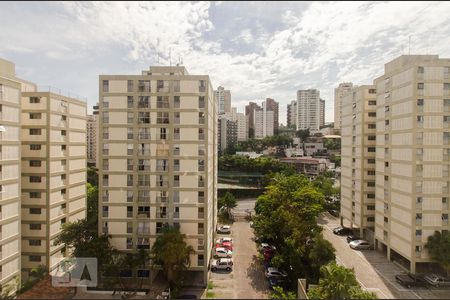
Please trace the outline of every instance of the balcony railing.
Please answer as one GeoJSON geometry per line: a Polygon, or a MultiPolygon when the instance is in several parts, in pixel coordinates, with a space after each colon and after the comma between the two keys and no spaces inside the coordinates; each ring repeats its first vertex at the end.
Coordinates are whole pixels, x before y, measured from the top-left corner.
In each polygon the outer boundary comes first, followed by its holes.
{"type": "Polygon", "coordinates": [[[173,214],[173,218],[179,218],[179,212],[174,212],[173,214]]]}
{"type": "Polygon", "coordinates": [[[174,133],[173,139],[176,140],[180,140],[180,134],[178,133],[174,133]]]}
{"type": "Polygon", "coordinates": [[[165,219],[167,218],[167,214],[166,212],[162,213],[158,212],[156,214],[156,218],[165,219]]]}
{"type": "Polygon", "coordinates": [[[108,227],[102,227],[102,233],[104,234],[108,234],[108,227]]]}
{"type": "Polygon", "coordinates": [[[138,171],[150,171],[150,166],[148,165],[138,165],[138,171]]]}
{"type": "Polygon", "coordinates": [[[199,212],[198,215],[199,220],[200,219],[204,218],[204,213],[199,212]]]}
{"type": "Polygon", "coordinates": [[[198,199],[198,203],[204,203],[205,197],[203,196],[199,196],[198,199]]]}
{"type": "Polygon", "coordinates": [[[204,187],[205,185],[204,181],[199,181],[198,183],[198,187],[204,187]]]}
{"type": "Polygon", "coordinates": [[[166,196],[157,196],[156,199],[157,202],[160,203],[166,203],[168,201],[168,197],[166,196]]]}
{"type": "Polygon", "coordinates": [[[145,203],[149,203],[150,201],[150,196],[138,196],[138,202],[145,203]]]}
{"type": "Polygon", "coordinates": [[[141,140],[146,140],[150,139],[150,133],[141,133],[138,135],[138,139],[141,140]]]}
{"type": "Polygon", "coordinates": [[[173,187],[179,187],[180,185],[180,181],[174,181],[173,183],[173,187]]]}
{"type": "Polygon", "coordinates": [[[176,165],[174,165],[174,171],[180,171],[180,165],[178,164],[176,165]]]}
{"type": "Polygon", "coordinates": [[[198,228],[198,234],[204,234],[204,228],[198,228]]]}
{"type": "Polygon", "coordinates": [[[150,212],[138,212],[137,218],[149,218],[150,216],[150,212]]]}

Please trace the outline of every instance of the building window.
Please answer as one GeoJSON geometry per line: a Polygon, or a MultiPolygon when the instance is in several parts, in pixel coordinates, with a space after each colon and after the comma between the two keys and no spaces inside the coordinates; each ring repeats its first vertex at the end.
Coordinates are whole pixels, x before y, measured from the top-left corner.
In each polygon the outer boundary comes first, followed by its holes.
{"type": "Polygon", "coordinates": [[[103,92],[109,92],[109,81],[107,80],[103,80],[103,92]]]}
{"type": "Polygon", "coordinates": [[[368,129],[376,129],[376,124],[371,124],[373,123],[369,124],[368,125],[368,129]]]}
{"type": "Polygon", "coordinates": [[[375,182],[371,181],[369,182],[367,182],[367,186],[370,187],[374,187],[375,186],[375,182]]]}
{"type": "Polygon", "coordinates": [[[32,128],[30,129],[29,130],[29,135],[41,135],[41,129],[32,128]]]}
{"type": "Polygon", "coordinates": [[[375,164],[375,159],[368,159],[368,164],[375,164]]]}
{"type": "Polygon", "coordinates": [[[424,83],[418,83],[417,85],[417,89],[422,90],[424,89],[424,83]]]}
{"type": "Polygon", "coordinates": [[[29,192],[29,198],[41,198],[41,192],[29,192]]]}
{"type": "Polygon", "coordinates": [[[29,119],[40,119],[42,118],[42,114],[40,113],[29,113],[29,119]]]}
{"type": "Polygon", "coordinates": [[[41,230],[41,224],[33,223],[35,224],[29,224],[30,231],[31,230],[41,230]]]}
{"type": "Polygon", "coordinates": [[[39,144],[30,144],[29,146],[30,150],[41,150],[41,145],[39,144]]]}
{"type": "Polygon", "coordinates": [[[369,170],[368,172],[367,170],[367,175],[375,175],[375,171],[373,170],[369,170]]]}
{"type": "Polygon", "coordinates": [[[369,89],[368,93],[371,94],[376,94],[376,89],[369,89]]]}
{"type": "Polygon", "coordinates": [[[137,270],[137,277],[140,278],[149,278],[150,276],[150,270],[137,270]]]}
{"type": "Polygon", "coordinates": [[[39,160],[30,160],[29,162],[29,166],[32,167],[41,167],[41,161],[39,160]]]}
{"type": "Polygon", "coordinates": [[[375,198],[375,194],[367,194],[367,198],[370,199],[374,199],[375,198]]]}
{"type": "Polygon", "coordinates": [[[205,97],[203,96],[199,96],[199,101],[198,99],[199,107],[200,109],[205,108],[205,97]]]}
{"type": "Polygon", "coordinates": [[[29,240],[29,246],[41,246],[41,240],[29,240]]]}
{"type": "Polygon", "coordinates": [[[133,108],[134,106],[134,100],[133,96],[127,96],[127,108],[133,108]]]}
{"type": "Polygon", "coordinates": [[[206,81],[204,80],[200,80],[199,83],[199,92],[205,92],[206,90],[206,81]]]}
{"type": "Polygon", "coordinates": [[[368,100],[368,105],[372,106],[375,105],[376,105],[376,101],[374,100],[370,100],[369,102],[368,100]]]}
{"type": "Polygon", "coordinates": [[[29,99],[29,103],[40,103],[41,98],[39,97],[30,97],[29,99]]]}
{"type": "Polygon", "coordinates": [[[417,73],[419,74],[423,74],[424,72],[424,67],[423,66],[419,66],[417,69],[417,73]]]}
{"type": "Polygon", "coordinates": [[[66,130],[61,130],[61,136],[66,136],[66,130]]]}
{"type": "Polygon", "coordinates": [[[368,117],[376,117],[376,112],[369,112],[368,115],[368,117]]]}
{"type": "Polygon", "coordinates": [[[32,262],[41,262],[41,256],[35,255],[30,255],[29,257],[29,261],[32,262]]]}
{"type": "Polygon", "coordinates": [[[127,83],[127,92],[133,92],[134,88],[133,90],[133,80],[128,80],[127,83]]]}
{"type": "Polygon", "coordinates": [[[376,140],[376,136],[370,135],[369,137],[368,135],[368,140],[372,141],[376,140]]]}
{"type": "Polygon", "coordinates": [[[180,108],[180,96],[174,96],[174,108],[180,108]]]}
{"type": "Polygon", "coordinates": [[[41,214],[41,208],[29,208],[29,214],[41,214]]]}
{"type": "Polygon", "coordinates": [[[424,104],[424,99],[417,99],[417,106],[423,106],[424,104]]]}
{"type": "Polygon", "coordinates": [[[34,183],[40,183],[41,181],[41,176],[29,176],[29,182],[34,183]]]}
{"type": "Polygon", "coordinates": [[[375,217],[371,216],[368,216],[367,218],[367,222],[374,222],[375,221],[375,217]]]}
{"type": "Polygon", "coordinates": [[[376,152],[376,148],[374,147],[368,147],[367,150],[368,148],[368,152],[376,152]]]}

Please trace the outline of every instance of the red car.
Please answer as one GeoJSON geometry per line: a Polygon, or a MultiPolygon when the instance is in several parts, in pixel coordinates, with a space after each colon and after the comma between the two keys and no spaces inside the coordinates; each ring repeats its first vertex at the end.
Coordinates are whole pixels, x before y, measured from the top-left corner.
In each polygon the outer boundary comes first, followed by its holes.
{"type": "Polygon", "coordinates": [[[263,252],[264,259],[265,261],[269,261],[274,257],[275,253],[276,252],[272,249],[268,249],[263,252]]]}
{"type": "Polygon", "coordinates": [[[233,247],[231,242],[224,242],[220,243],[216,243],[216,248],[224,248],[228,250],[233,251],[233,247]]]}

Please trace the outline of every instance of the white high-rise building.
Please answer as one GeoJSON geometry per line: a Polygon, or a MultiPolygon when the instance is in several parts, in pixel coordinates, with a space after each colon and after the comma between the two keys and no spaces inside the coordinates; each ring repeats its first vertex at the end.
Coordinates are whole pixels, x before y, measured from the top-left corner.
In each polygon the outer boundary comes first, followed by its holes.
{"type": "Polygon", "coordinates": [[[231,119],[232,121],[237,122],[237,141],[246,141],[248,138],[248,122],[247,118],[244,113],[238,113],[236,107],[232,107],[231,113],[226,113],[225,115],[231,119]]]}
{"type": "Polygon", "coordinates": [[[266,102],[262,102],[262,108],[258,108],[254,110],[254,122],[255,134],[255,138],[263,138],[269,136],[273,136],[274,134],[274,111],[270,110],[267,110],[266,102]]]}
{"type": "Polygon", "coordinates": [[[96,165],[97,153],[97,140],[98,142],[97,130],[98,124],[97,115],[88,115],[87,118],[87,133],[86,137],[87,155],[87,160],[88,164],[95,165],[96,165]]]}
{"type": "Polygon", "coordinates": [[[319,131],[320,127],[320,92],[316,89],[310,89],[306,90],[301,90],[297,91],[297,130],[302,130],[309,129],[310,133],[313,134],[319,131]]]}
{"type": "Polygon", "coordinates": [[[335,87],[334,106],[334,128],[336,129],[340,129],[341,127],[342,121],[341,117],[342,111],[342,99],[352,88],[353,84],[350,82],[346,82],[339,84],[339,85],[336,89],[335,87]]]}
{"type": "Polygon", "coordinates": [[[224,87],[220,86],[214,91],[214,95],[218,106],[218,114],[223,114],[232,112],[231,111],[231,95],[230,90],[225,90],[224,87]]]}

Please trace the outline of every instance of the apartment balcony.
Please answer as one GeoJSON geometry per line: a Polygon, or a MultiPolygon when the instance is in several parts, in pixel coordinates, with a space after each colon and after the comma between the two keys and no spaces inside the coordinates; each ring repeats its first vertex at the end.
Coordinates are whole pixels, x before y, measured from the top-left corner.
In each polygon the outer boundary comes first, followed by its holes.
{"type": "Polygon", "coordinates": [[[444,89],[444,94],[443,92],[444,96],[450,96],[450,90],[448,90],[444,89]]]}
{"type": "Polygon", "coordinates": [[[149,102],[147,102],[139,101],[138,104],[138,108],[150,108],[150,106],[149,102]]]}
{"type": "Polygon", "coordinates": [[[103,186],[109,186],[109,180],[107,180],[103,179],[103,186]]]}
{"type": "Polygon", "coordinates": [[[150,229],[148,228],[138,228],[137,233],[139,235],[149,235],[150,233],[150,229]]]}
{"type": "Polygon", "coordinates": [[[198,203],[204,203],[205,199],[205,197],[203,196],[199,196],[198,199],[198,203]]]}
{"type": "Polygon", "coordinates": [[[444,121],[443,123],[443,127],[446,128],[450,128],[450,122],[444,121]]]}
{"type": "Polygon", "coordinates": [[[167,214],[166,212],[162,213],[161,212],[157,212],[156,214],[156,218],[163,219],[167,219],[167,214]]]}
{"type": "Polygon", "coordinates": [[[422,219],[416,219],[415,224],[421,226],[422,224],[422,219]]]}
{"type": "Polygon", "coordinates": [[[442,226],[448,226],[449,224],[449,220],[447,219],[442,219],[442,226]]]}
{"type": "Polygon", "coordinates": [[[108,202],[109,200],[109,195],[103,195],[102,198],[103,203],[104,202],[108,202]]]}
{"type": "Polygon", "coordinates": [[[127,170],[129,171],[133,171],[134,170],[134,166],[132,165],[127,165],[127,170]]]}
{"type": "Polygon", "coordinates": [[[173,138],[175,140],[180,140],[180,134],[178,133],[174,133],[173,138]]]}
{"type": "Polygon", "coordinates": [[[164,93],[168,93],[170,90],[171,89],[167,86],[161,86],[157,87],[157,92],[164,93]]]}
{"type": "Polygon", "coordinates": [[[173,187],[179,187],[180,185],[180,181],[173,181],[173,187]]]}
{"type": "Polygon", "coordinates": [[[108,234],[109,232],[108,233],[108,228],[109,227],[105,226],[103,227],[102,228],[102,233],[104,234],[108,234]]]}
{"type": "Polygon", "coordinates": [[[143,203],[150,203],[150,196],[139,196],[138,198],[138,202],[143,203]]]}
{"type": "Polygon", "coordinates": [[[150,165],[138,165],[138,171],[150,171],[150,165]]]}
{"type": "Polygon", "coordinates": [[[167,203],[168,201],[168,197],[166,196],[157,196],[156,198],[156,202],[159,203],[167,203]]]}
{"type": "Polygon", "coordinates": [[[198,234],[204,234],[204,229],[202,228],[198,228],[198,234]]]}
{"type": "Polygon", "coordinates": [[[449,188],[447,187],[443,187],[442,190],[443,195],[444,194],[448,194],[449,192],[449,188]]]}
{"type": "Polygon", "coordinates": [[[198,138],[200,139],[198,140],[204,140],[205,138],[205,134],[199,134],[198,138]]]}
{"type": "Polygon", "coordinates": [[[139,140],[146,140],[150,139],[150,134],[148,133],[144,133],[146,134],[139,134],[138,137],[139,140]]]}
{"type": "Polygon", "coordinates": [[[127,218],[133,218],[133,211],[127,211],[127,218]]]}
{"type": "Polygon", "coordinates": [[[204,213],[203,212],[199,212],[198,215],[198,219],[203,219],[204,217],[204,213]]]}
{"type": "Polygon", "coordinates": [[[178,219],[180,215],[179,212],[174,212],[173,214],[173,218],[178,219]]]}
{"type": "Polygon", "coordinates": [[[205,185],[204,181],[199,181],[198,183],[198,187],[204,187],[205,185]]]}
{"type": "Polygon", "coordinates": [[[198,165],[198,171],[205,171],[205,166],[204,165],[200,165],[199,167],[198,165]]]}
{"type": "Polygon", "coordinates": [[[167,181],[159,181],[161,182],[157,182],[157,187],[168,188],[169,185],[167,181]]]}
{"type": "Polygon", "coordinates": [[[150,218],[150,212],[138,212],[137,217],[138,218],[142,219],[143,218],[150,218]]]}
{"type": "Polygon", "coordinates": [[[205,124],[205,118],[204,117],[200,117],[198,123],[201,124],[205,124]]]}
{"type": "Polygon", "coordinates": [[[199,86],[199,92],[206,92],[206,87],[204,86],[199,86]]]}
{"type": "Polygon", "coordinates": [[[169,102],[157,102],[157,108],[163,109],[167,109],[171,108],[169,106],[169,102]]]}
{"type": "Polygon", "coordinates": [[[418,234],[420,235],[416,234],[415,237],[416,242],[421,242],[422,240],[422,235],[418,234]]]}
{"type": "Polygon", "coordinates": [[[416,210],[422,210],[422,203],[420,202],[421,203],[416,203],[416,210]]]}
{"type": "Polygon", "coordinates": [[[417,258],[421,258],[421,251],[415,251],[415,257],[417,258]]]}
{"type": "Polygon", "coordinates": [[[109,216],[109,212],[107,211],[103,211],[102,214],[103,219],[104,218],[108,218],[109,216]]]}
{"type": "Polygon", "coordinates": [[[127,182],[127,186],[130,187],[134,186],[133,185],[133,180],[128,180],[127,182]]]}
{"type": "MultiPolygon", "coordinates": [[[[156,151],[156,155],[159,156],[169,156],[169,150],[163,150],[157,149],[156,151]]],[[[175,149],[174,151],[174,155],[179,155],[179,151],[178,149],[178,154],[175,154],[175,149]]]]}
{"type": "Polygon", "coordinates": [[[127,202],[133,202],[134,197],[132,196],[134,195],[127,195],[127,202]]]}
{"type": "Polygon", "coordinates": [[[142,180],[144,181],[138,181],[138,186],[150,186],[150,181],[142,180]]]}
{"type": "Polygon", "coordinates": [[[200,150],[199,148],[198,152],[198,156],[204,156],[205,154],[205,150],[200,150]]]}
{"type": "Polygon", "coordinates": [[[179,203],[180,201],[180,200],[179,196],[174,196],[173,199],[174,204],[175,203],[179,203]]]}
{"type": "Polygon", "coordinates": [[[169,169],[168,165],[164,166],[157,165],[156,167],[156,171],[161,172],[168,172],[169,169]]]}
{"type": "Polygon", "coordinates": [[[140,85],[138,85],[138,92],[151,92],[150,86],[140,85]]]}
{"type": "Polygon", "coordinates": [[[180,118],[174,118],[174,124],[180,124],[180,118]]]}

